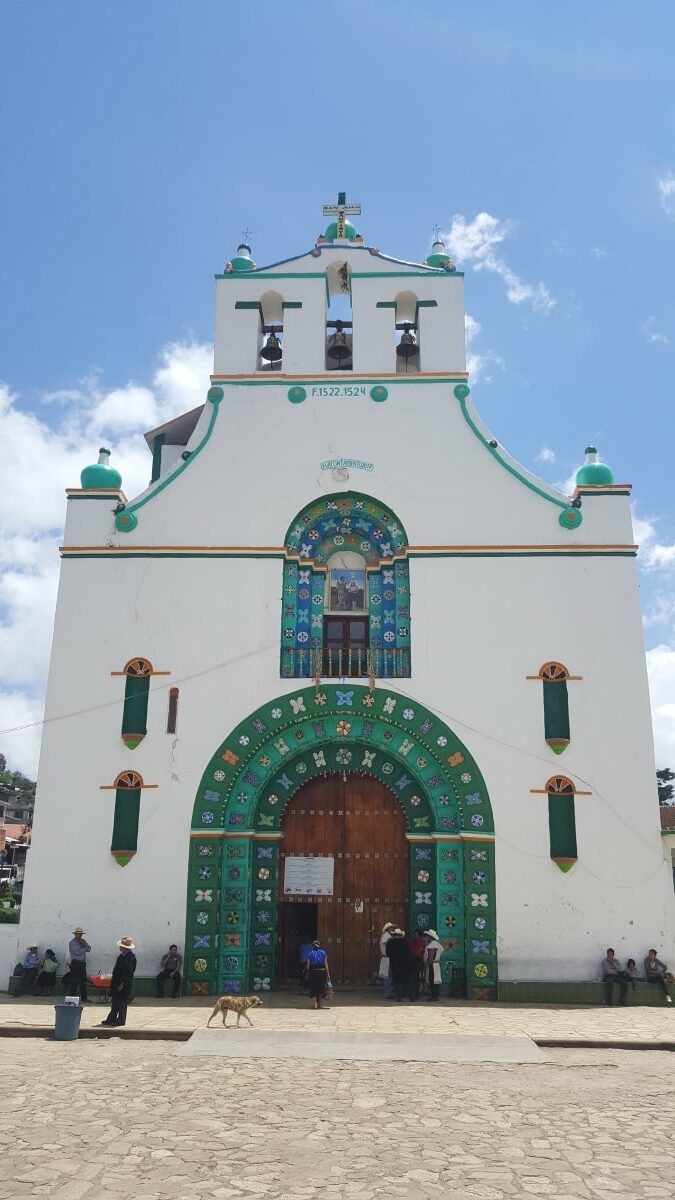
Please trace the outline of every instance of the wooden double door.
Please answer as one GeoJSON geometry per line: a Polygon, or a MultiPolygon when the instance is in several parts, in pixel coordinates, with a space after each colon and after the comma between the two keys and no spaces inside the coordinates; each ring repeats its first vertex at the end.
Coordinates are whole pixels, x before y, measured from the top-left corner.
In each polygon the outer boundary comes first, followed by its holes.
{"type": "Polygon", "coordinates": [[[284,814],[279,889],[281,947],[278,960],[282,979],[297,979],[299,945],[308,937],[318,936],[327,951],[332,979],[336,984],[361,985],[375,981],[379,962],[379,938],[383,924],[389,920],[405,928],[409,894],[409,855],[404,815],[394,796],[376,780],[363,776],[329,775],[306,784],[289,803],[284,814]],[[333,896],[284,895],[285,859],[289,856],[322,856],[334,859],[333,896]]]}

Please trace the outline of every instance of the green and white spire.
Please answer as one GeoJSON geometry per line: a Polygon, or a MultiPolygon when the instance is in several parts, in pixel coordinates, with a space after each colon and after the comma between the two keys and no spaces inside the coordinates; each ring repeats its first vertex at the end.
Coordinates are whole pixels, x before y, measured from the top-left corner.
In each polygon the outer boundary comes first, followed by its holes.
{"type": "Polygon", "coordinates": [[[576,487],[587,486],[593,486],[612,485],[614,481],[612,471],[608,465],[599,461],[596,446],[586,446],[584,464],[576,473],[576,487]]]}
{"type": "Polygon", "coordinates": [[[110,465],[111,450],[103,447],[99,451],[98,463],[89,465],[82,470],[80,478],[82,490],[120,490],[122,485],[121,473],[110,465]]]}

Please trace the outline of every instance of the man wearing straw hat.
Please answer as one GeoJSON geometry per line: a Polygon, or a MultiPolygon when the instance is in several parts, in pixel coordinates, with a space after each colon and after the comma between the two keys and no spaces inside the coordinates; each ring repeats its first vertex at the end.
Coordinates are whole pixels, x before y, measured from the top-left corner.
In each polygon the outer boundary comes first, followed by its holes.
{"type": "Polygon", "coordinates": [[[393,999],[390,961],[387,952],[387,945],[392,936],[392,932],[396,926],[391,922],[387,922],[383,925],[379,941],[380,961],[378,972],[378,976],[382,980],[383,990],[383,999],[393,999]]]}
{"type": "Polygon", "coordinates": [[[69,943],[70,964],[68,973],[64,980],[68,988],[74,988],[76,992],[79,987],[82,1004],[88,1001],[87,993],[87,976],[86,961],[87,953],[91,952],[91,948],[84,937],[84,930],[78,925],[73,931],[73,937],[69,943]]]}
{"type": "Polygon", "coordinates": [[[425,961],[428,971],[429,996],[427,998],[430,1002],[439,1000],[442,979],[440,961],[443,950],[436,931],[430,928],[425,934],[428,940],[425,957],[425,961]]]}
{"type": "Polygon", "coordinates": [[[121,1027],[126,1024],[127,1008],[137,961],[134,952],[135,946],[131,937],[125,936],[116,943],[120,952],[114,967],[110,986],[111,1000],[111,1009],[107,1018],[99,1024],[103,1026],[114,1027],[121,1027]]]}

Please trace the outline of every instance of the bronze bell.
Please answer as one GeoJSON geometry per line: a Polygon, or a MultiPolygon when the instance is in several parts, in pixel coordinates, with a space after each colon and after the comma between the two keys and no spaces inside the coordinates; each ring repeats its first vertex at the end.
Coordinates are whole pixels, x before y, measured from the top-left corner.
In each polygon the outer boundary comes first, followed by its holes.
{"type": "Polygon", "coordinates": [[[261,358],[271,362],[278,361],[282,356],[282,349],[279,341],[277,337],[274,333],[270,333],[267,337],[266,343],[261,350],[261,358]]]}
{"type": "Polygon", "coordinates": [[[417,354],[419,349],[412,331],[412,326],[406,323],[399,343],[396,349],[397,356],[407,359],[417,354]]]}
{"type": "Polygon", "coordinates": [[[327,350],[327,357],[338,360],[342,360],[351,356],[351,349],[348,344],[346,336],[343,330],[343,323],[338,319],[335,324],[335,333],[328,339],[327,350]]]}

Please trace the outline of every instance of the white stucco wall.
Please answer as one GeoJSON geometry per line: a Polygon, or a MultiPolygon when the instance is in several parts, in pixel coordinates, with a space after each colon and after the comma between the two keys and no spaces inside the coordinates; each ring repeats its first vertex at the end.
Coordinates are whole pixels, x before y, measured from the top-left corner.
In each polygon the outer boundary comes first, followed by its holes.
{"type": "MultiPolygon", "coordinates": [[[[289,310],[284,354],[305,368],[306,402],[290,405],[283,377],[259,386],[227,383],[210,442],[167,487],[156,485],[131,534],[115,530],[112,500],[70,500],[65,546],[137,548],[190,548],[198,556],[222,547],[280,548],[293,517],[317,495],[348,489],[366,492],[394,509],[415,548],[443,547],[455,556],[411,558],[412,678],[387,685],[437,711],[466,744],[484,773],[496,821],[499,971],[502,979],[595,978],[606,945],[638,959],[652,943],[673,959],[672,879],[660,842],[648,697],[634,558],[590,556],[607,547],[627,548],[633,540],[627,496],[584,497],[579,529],[561,529],[555,491],[530,476],[540,495],[501,465],[470,429],[450,382],[385,380],[390,398],[378,405],[366,396],[314,395],[315,330],[325,318],[325,292],[315,302],[316,279],[283,280],[283,299],[302,298],[303,308],[289,310]],[[579,862],[564,876],[549,859],[547,796],[530,794],[556,773],[569,774],[592,795],[575,800],[579,862]],[[560,759],[544,743],[542,684],[525,680],[547,659],[558,659],[583,680],[569,683],[571,745],[560,759]],[[374,464],[337,484],[320,463],[344,455],[374,464]]],[[[62,568],[30,860],[20,934],[63,951],[75,922],[84,925],[93,948],[92,966],[110,966],[118,937],[129,932],[137,942],[140,974],[153,974],[169,941],[183,942],[188,838],[194,795],[206,762],[233,726],[263,702],[298,685],[278,679],[282,565],[277,557],[67,558],[62,568]],[[115,792],[99,790],[130,766],[158,789],[143,791],[137,856],[122,870],[109,855],[115,792]],[[138,654],[172,675],[152,678],[147,737],[133,754],[119,740],[124,681],[109,674],[138,654]],[[177,736],[165,734],[168,687],[180,686],[177,736]]],[[[425,320],[442,322],[424,343],[447,372],[460,371],[461,279],[448,276],[411,281],[410,289],[429,286],[440,307],[423,310],[425,320]]],[[[373,302],[403,290],[400,267],[354,251],[360,271],[370,262],[383,277],[353,281],[354,307],[372,333],[373,372],[385,347],[383,312],[373,302]]],[[[232,321],[254,311],[231,309],[239,284],[218,281],[217,368],[233,373],[232,321]]],[[[208,404],[189,444],[194,451],[211,419],[208,404]]],[[[262,279],[240,285],[262,289],[262,279]]]]}
{"type": "MultiPolygon", "coordinates": [[[[672,883],[661,849],[654,789],[649,713],[631,560],[445,559],[411,563],[413,677],[390,686],[438,711],[464,741],[481,767],[492,799],[497,839],[497,910],[502,978],[586,977],[606,943],[637,958],[648,944],[659,944],[672,957],[672,883]],[[565,876],[549,860],[546,797],[529,794],[558,771],[573,772],[594,795],[576,799],[579,863],[565,876]],[[549,657],[559,658],[584,681],[569,684],[572,745],[560,759],[543,742],[542,684],[524,679],[549,657]],[[617,674],[604,669],[607,661],[617,660],[617,674]]],[[[117,937],[129,932],[137,939],[141,972],[152,972],[165,943],[182,940],[188,836],[194,797],[205,763],[231,728],[264,700],[298,685],[277,680],[281,563],[262,560],[166,560],[96,563],[86,560],[64,563],[52,671],[60,687],[50,689],[32,850],[22,917],[22,936],[59,944],[78,920],[88,929],[98,965],[108,965],[117,937]],[[142,794],[138,855],[122,870],[109,855],[114,793],[98,789],[128,765],[160,787],[142,794]],[[132,755],[119,740],[123,681],[109,673],[140,652],[172,676],[153,678],[146,739],[132,755]],[[181,687],[177,738],[165,734],[168,686],[181,687]]]]}

